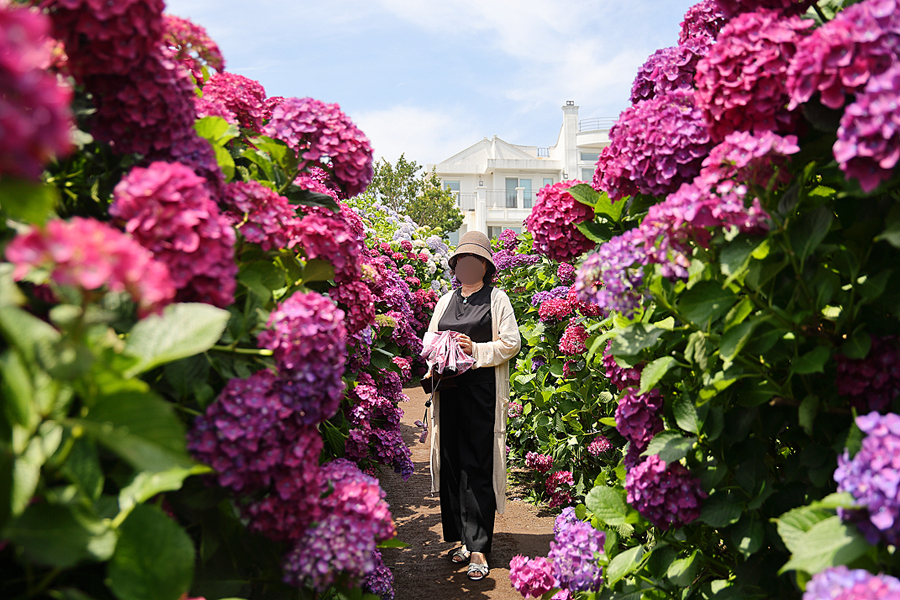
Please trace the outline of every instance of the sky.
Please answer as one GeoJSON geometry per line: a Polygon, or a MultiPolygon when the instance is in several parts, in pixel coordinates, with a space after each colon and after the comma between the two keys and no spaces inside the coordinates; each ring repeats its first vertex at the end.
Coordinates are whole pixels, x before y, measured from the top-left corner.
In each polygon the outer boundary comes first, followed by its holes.
{"type": "Polygon", "coordinates": [[[497,136],[510,143],[543,147],[555,145],[563,117],[561,108],[569,99],[579,106],[579,118],[615,117],[627,107],[631,84],[638,68],[656,49],[676,44],[684,13],[696,0],[321,0],[167,0],[167,11],[203,26],[219,46],[226,60],[226,70],[260,81],[269,96],[310,97],[339,105],[370,139],[376,157],[394,162],[402,154],[422,165],[439,162],[487,137],[497,136]]]}

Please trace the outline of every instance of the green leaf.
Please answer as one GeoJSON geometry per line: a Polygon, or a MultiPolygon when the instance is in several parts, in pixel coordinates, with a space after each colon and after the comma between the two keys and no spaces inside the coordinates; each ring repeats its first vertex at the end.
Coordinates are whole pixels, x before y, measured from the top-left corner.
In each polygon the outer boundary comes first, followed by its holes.
{"type": "Polygon", "coordinates": [[[610,219],[611,221],[616,222],[620,221],[626,205],[625,199],[614,202],[612,202],[606,192],[600,192],[595,205],[595,214],[599,214],[610,219]]]}
{"type": "Polygon", "coordinates": [[[56,206],[59,198],[58,189],[52,185],[21,179],[12,179],[4,178],[0,183],[0,209],[8,218],[30,224],[43,225],[47,220],[56,206]]]}
{"type": "Polygon", "coordinates": [[[701,281],[688,290],[684,292],[678,306],[683,316],[689,321],[698,325],[701,329],[705,329],[707,325],[728,311],[739,300],[731,290],[722,289],[721,284],[715,281],[701,281]]]}
{"type": "Polygon", "coordinates": [[[207,116],[196,120],[194,126],[195,130],[199,136],[209,141],[215,145],[223,145],[232,140],[240,136],[240,131],[237,126],[229,123],[223,118],[214,116],[207,116]]]}
{"type": "Polygon", "coordinates": [[[869,334],[860,328],[841,346],[841,353],[848,358],[853,359],[862,359],[867,356],[871,348],[872,341],[869,334]]]}
{"type": "Polygon", "coordinates": [[[853,508],[858,506],[855,499],[850,492],[835,492],[820,500],[811,503],[809,508],[818,509],[826,509],[833,510],[839,508],[853,508]]]}
{"type": "Polygon", "coordinates": [[[37,362],[38,346],[48,347],[59,341],[61,336],[57,330],[44,321],[23,310],[13,306],[2,306],[0,310],[0,332],[10,344],[18,348],[26,362],[31,363],[37,362]]]}
{"type": "Polygon", "coordinates": [[[713,344],[707,338],[705,334],[701,331],[694,331],[688,338],[687,347],[685,351],[685,357],[702,372],[708,371],[709,357],[714,348],[713,344]]]}
{"type": "Polygon", "coordinates": [[[606,224],[593,221],[584,221],[576,224],[576,228],[588,239],[596,243],[603,243],[611,239],[614,235],[613,230],[606,224]]]}
{"type": "Polygon", "coordinates": [[[826,346],[819,346],[795,360],[793,364],[792,371],[797,374],[804,374],[819,373],[823,372],[824,366],[831,354],[831,348],[826,346]]]}
{"type": "Polygon", "coordinates": [[[629,511],[622,491],[602,485],[592,487],[585,499],[585,505],[592,513],[608,525],[614,526],[626,524],[626,518],[629,511]]]}
{"type": "Polygon", "coordinates": [[[718,491],[705,500],[698,520],[716,528],[725,527],[737,522],[740,518],[743,511],[743,503],[739,501],[729,493],[724,491],[718,491]]]}
{"type": "Polygon", "coordinates": [[[611,348],[611,354],[614,356],[630,356],[638,354],[643,350],[654,346],[665,330],[640,323],[627,326],[619,335],[612,339],[611,348]]]}
{"type": "Polygon", "coordinates": [[[284,269],[267,260],[262,260],[243,265],[237,278],[239,282],[250,290],[265,302],[272,298],[272,292],[285,286],[286,281],[284,269]]]}
{"type": "Polygon", "coordinates": [[[675,362],[674,358],[670,356],[665,356],[656,359],[644,367],[641,373],[641,378],[640,393],[644,394],[653,389],[675,362]]]}
{"type": "Polygon", "coordinates": [[[205,465],[196,465],[190,468],[176,467],[163,472],[151,472],[143,471],[137,474],[128,485],[121,490],[118,499],[120,512],[127,514],[131,512],[136,505],[143,503],[159,493],[180,489],[185,479],[193,475],[198,475],[211,472],[211,468],[205,465]]]}
{"type": "Polygon", "coordinates": [[[116,545],[116,533],[100,519],[86,513],[76,506],[64,506],[46,503],[39,503],[30,505],[21,516],[11,522],[3,532],[2,537],[21,547],[27,560],[51,566],[66,568],[84,560],[105,561],[112,555],[116,545]]]}
{"type": "Polygon", "coordinates": [[[335,274],[335,270],[333,266],[329,261],[321,259],[313,259],[306,262],[303,272],[303,279],[304,283],[320,281],[326,281],[334,278],[335,274]]]}
{"type": "Polygon", "coordinates": [[[340,211],[338,204],[332,196],[325,194],[313,192],[292,184],[287,189],[283,194],[291,203],[296,205],[319,206],[328,208],[336,212],[340,211]]]}
{"type": "Polygon", "coordinates": [[[700,566],[700,561],[697,560],[698,552],[696,549],[690,556],[673,561],[668,567],[666,575],[669,580],[679,587],[689,587],[693,582],[696,574],[700,566]]]}
{"type": "Polygon", "coordinates": [[[900,248],[900,206],[895,205],[890,210],[886,219],[886,228],[880,235],[875,238],[876,241],[884,240],[896,248],[900,248]]]}
{"type": "Polygon", "coordinates": [[[655,435],[642,455],[647,456],[659,455],[660,459],[668,463],[675,462],[686,456],[691,451],[693,444],[697,441],[695,437],[686,437],[675,431],[662,431],[655,435]]]}
{"type": "Polygon", "coordinates": [[[577,201],[593,208],[596,204],[599,197],[601,194],[590,185],[585,183],[584,183],[569,187],[566,191],[577,201]]]}
{"type": "Polygon", "coordinates": [[[175,414],[171,404],[148,392],[126,390],[100,397],[83,418],[70,421],[72,426],[81,428],[96,441],[118,455],[139,470],[162,472],[178,467],[193,467],[193,463],[186,451],[184,425],[175,414]]]}
{"type": "Polygon", "coordinates": [[[804,535],[816,524],[833,516],[833,512],[823,509],[816,509],[806,506],[793,509],[773,520],[776,524],[777,530],[785,545],[792,553],[800,550],[804,535]]]}
{"type": "Polygon", "coordinates": [[[805,571],[810,574],[815,574],[829,567],[848,564],[861,556],[868,550],[869,545],[854,524],[846,524],[836,515],[814,524],[802,537],[796,550],[792,554],[791,559],[779,570],[779,574],[791,570],[805,571]]]}
{"type": "Polygon", "coordinates": [[[760,244],[763,239],[758,237],[751,237],[739,236],[724,247],[720,255],[720,266],[722,274],[727,277],[726,284],[740,277],[742,273],[746,271],[753,253],[760,244]]]}
{"type": "Polygon", "coordinates": [[[213,346],[220,338],[230,318],[230,312],[204,303],[180,303],[167,306],[162,315],[151,315],[140,321],[133,327],[126,343],[125,353],[138,358],[139,362],[124,375],[129,378],[163,364],[204,352],[213,346]]]}
{"type": "Polygon", "coordinates": [[[100,498],[104,483],[104,475],[100,463],[97,451],[93,441],[85,437],[75,438],[68,457],[60,470],[65,477],[78,487],[85,496],[95,502],[100,498]]]}
{"type": "Polygon", "coordinates": [[[720,342],[720,356],[725,360],[733,360],[744,347],[750,339],[757,322],[752,319],[738,324],[728,329],[723,335],[720,342]]]}
{"type": "Polygon", "coordinates": [[[149,505],[138,505],[121,525],[119,541],[108,567],[108,586],[119,600],[178,600],[189,588],[193,579],[195,551],[190,538],[181,527],[157,508],[149,505]]]}
{"type": "Polygon", "coordinates": [[[642,546],[636,546],[617,555],[611,560],[604,573],[605,585],[612,587],[626,575],[634,570],[643,555],[644,551],[642,546]]]}
{"type": "Polygon", "coordinates": [[[698,435],[700,430],[700,421],[696,407],[690,397],[686,393],[675,397],[673,408],[673,414],[677,425],[684,430],[698,435]]]}
{"type": "Polygon", "coordinates": [[[803,215],[791,230],[790,236],[792,249],[801,262],[811,255],[822,242],[830,229],[834,216],[833,212],[825,205],[803,215]]]}
{"type": "Polygon", "coordinates": [[[400,540],[396,538],[392,538],[381,542],[380,541],[377,545],[378,548],[402,548],[409,547],[409,544],[400,540]]]}
{"type": "Polygon", "coordinates": [[[765,531],[763,523],[759,520],[748,514],[743,516],[737,525],[729,531],[732,542],[739,552],[746,558],[758,551],[762,545],[765,537],[765,531]]]}

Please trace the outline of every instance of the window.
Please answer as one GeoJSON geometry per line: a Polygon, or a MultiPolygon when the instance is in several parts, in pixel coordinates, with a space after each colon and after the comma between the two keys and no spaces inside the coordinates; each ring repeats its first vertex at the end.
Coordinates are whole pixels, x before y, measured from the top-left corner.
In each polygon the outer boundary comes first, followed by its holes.
{"type": "Polygon", "coordinates": [[[523,195],[523,208],[528,209],[532,208],[532,179],[519,179],[519,187],[524,188],[523,195]]]}
{"type": "Polygon", "coordinates": [[[544,179],[543,177],[543,187],[545,187],[549,185],[553,185],[555,182],[554,183],[554,178],[550,177],[550,178],[545,177],[544,179]]]}
{"type": "Polygon", "coordinates": [[[599,153],[585,152],[580,152],[580,160],[584,162],[596,163],[599,157],[599,153]]]}
{"type": "Polygon", "coordinates": [[[593,168],[582,168],[581,171],[582,175],[581,177],[582,181],[588,182],[592,182],[595,169],[593,168]]]}
{"type": "Polygon", "coordinates": [[[460,189],[460,181],[445,180],[443,181],[444,189],[459,193],[460,189]]]}
{"type": "Polygon", "coordinates": [[[519,181],[518,178],[505,178],[506,192],[506,208],[517,208],[517,194],[516,190],[519,181]]]}
{"type": "Polygon", "coordinates": [[[504,228],[499,226],[488,226],[488,237],[491,239],[498,239],[500,234],[504,228]]]}

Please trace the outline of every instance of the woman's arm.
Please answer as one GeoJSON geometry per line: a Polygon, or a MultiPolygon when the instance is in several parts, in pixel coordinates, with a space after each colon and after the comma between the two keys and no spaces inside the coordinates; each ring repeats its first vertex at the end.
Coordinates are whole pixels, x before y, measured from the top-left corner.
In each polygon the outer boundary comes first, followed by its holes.
{"type": "Polygon", "coordinates": [[[521,346],[521,340],[520,335],[512,306],[507,296],[503,294],[500,299],[500,306],[499,339],[490,342],[474,343],[475,368],[498,366],[509,360],[518,353],[521,346]]]}

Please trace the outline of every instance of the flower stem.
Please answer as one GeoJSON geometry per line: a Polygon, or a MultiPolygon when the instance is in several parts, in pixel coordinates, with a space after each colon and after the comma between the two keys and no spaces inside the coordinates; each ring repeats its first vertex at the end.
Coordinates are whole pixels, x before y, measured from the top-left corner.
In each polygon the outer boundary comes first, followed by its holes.
{"type": "Polygon", "coordinates": [[[243,348],[227,346],[214,345],[209,349],[214,351],[234,353],[235,354],[261,356],[273,356],[273,351],[269,349],[259,349],[243,348]]]}

